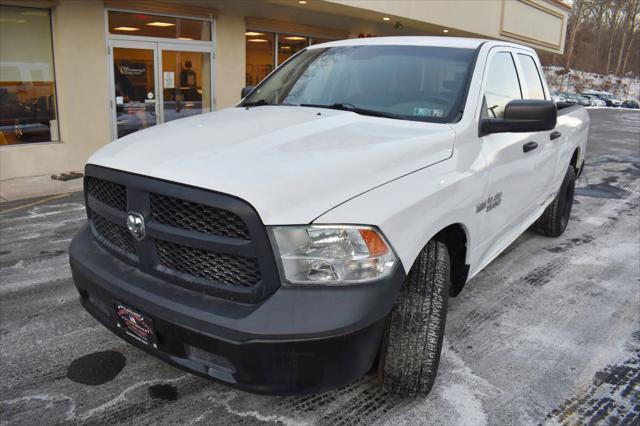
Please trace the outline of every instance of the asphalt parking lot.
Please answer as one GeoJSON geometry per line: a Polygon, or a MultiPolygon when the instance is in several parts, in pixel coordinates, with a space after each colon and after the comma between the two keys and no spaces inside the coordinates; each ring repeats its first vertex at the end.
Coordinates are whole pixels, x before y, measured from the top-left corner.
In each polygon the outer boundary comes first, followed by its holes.
{"type": "Polygon", "coordinates": [[[83,311],[70,277],[66,247],[86,218],[81,193],[72,194],[34,205],[33,200],[0,204],[0,420],[1,424],[112,423],[147,424],[418,424],[458,425],[487,424],[640,424],[640,112],[590,109],[592,121],[585,173],[579,180],[571,222],[563,237],[551,240],[528,232],[468,284],[460,296],[451,300],[439,376],[431,394],[427,398],[401,399],[377,389],[373,375],[336,391],[300,397],[276,397],[251,395],[182,372],[119,340],[83,311]]]}

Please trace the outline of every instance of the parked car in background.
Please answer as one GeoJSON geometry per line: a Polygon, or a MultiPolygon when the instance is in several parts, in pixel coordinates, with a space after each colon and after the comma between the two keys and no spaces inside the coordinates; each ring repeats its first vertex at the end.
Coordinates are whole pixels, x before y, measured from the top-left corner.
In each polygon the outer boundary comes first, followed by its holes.
{"type": "Polygon", "coordinates": [[[566,92],[561,92],[561,95],[565,98],[567,103],[574,104],[578,103],[578,99],[577,99],[576,95],[566,92]]]}
{"type": "Polygon", "coordinates": [[[567,101],[563,95],[559,92],[555,91],[550,91],[550,96],[553,101],[557,104],[558,103],[566,103],[567,101]]]}
{"type": "Polygon", "coordinates": [[[597,96],[592,94],[584,94],[583,92],[582,96],[586,97],[590,101],[590,105],[593,106],[600,107],[604,107],[606,106],[606,102],[601,99],[597,96]]]}
{"type": "Polygon", "coordinates": [[[634,100],[625,100],[622,104],[621,106],[624,108],[639,109],[640,109],[640,104],[638,101],[634,100]]]}
{"type": "Polygon", "coordinates": [[[607,107],[620,107],[622,102],[615,97],[612,93],[603,91],[589,91],[584,93],[586,94],[595,95],[600,99],[605,102],[607,107]]]}
{"type": "Polygon", "coordinates": [[[578,100],[578,103],[583,106],[591,106],[591,100],[583,95],[577,94],[575,95],[578,100]]]}

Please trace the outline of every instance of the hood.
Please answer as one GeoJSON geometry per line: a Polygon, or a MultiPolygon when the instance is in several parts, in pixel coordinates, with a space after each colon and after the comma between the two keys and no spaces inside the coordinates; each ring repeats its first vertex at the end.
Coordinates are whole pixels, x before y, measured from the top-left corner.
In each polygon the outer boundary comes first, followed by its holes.
{"type": "Polygon", "coordinates": [[[162,124],[129,135],[107,145],[93,155],[88,163],[216,191],[240,197],[254,206],[265,224],[300,224],[309,223],[328,210],[366,191],[409,173],[450,157],[453,149],[454,133],[449,125],[399,120],[359,115],[352,112],[291,106],[262,106],[249,108],[236,107],[162,124]]]}

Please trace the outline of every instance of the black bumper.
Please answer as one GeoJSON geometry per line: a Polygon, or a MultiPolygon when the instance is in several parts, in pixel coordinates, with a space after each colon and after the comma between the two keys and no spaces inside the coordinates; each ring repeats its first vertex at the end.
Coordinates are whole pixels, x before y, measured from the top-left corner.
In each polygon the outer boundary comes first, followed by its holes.
{"type": "Polygon", "coordinates": [[[400,266],[391,278],[367,285],[336,288],[281,288],[264,301],[254,304],[244,304],[216,298],[176,286],[144,273],[116,259],[96,243],[86,226],[72,241],[69,252],[73,278],[81,297],[81,303],[90,314],[124,340],[174,365],[191,372],[241,389],[259,393],[290,394],[317,392],[337,387],[358,379],[370,369],[376,357],[384,329],[385,318],[391,309],[406,272],[400,266]],[[116,326],[115,303],[123,303],[152,318],[157,338],[157,347],[141,343],[116,326]]]}

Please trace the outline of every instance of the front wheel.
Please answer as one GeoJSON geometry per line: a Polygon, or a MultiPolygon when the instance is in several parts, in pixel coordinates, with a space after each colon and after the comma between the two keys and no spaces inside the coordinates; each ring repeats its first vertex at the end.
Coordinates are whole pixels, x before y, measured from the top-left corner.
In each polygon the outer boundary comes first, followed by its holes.
{"type": "Polygon", "coordinates": [[[444,243],[432,240],[425,246],[409,273],[391,313],[380,354],[379,375],[386,390],[402,396],[426,395],[431,389],[435,381],[442,345],[446,316],[450,282],[450,259],[448,249],[444,243]]]}
{"type": "Polygon", "coordinates": [[[576,176],[573,166],[569,166],[559,191],[552,203],[546,208],[542,215],[535,224],[534,228],[536,232],[542,235],[550,237],[559,237],[565,230],[569,220],[572,208],[575,188],[575,182],[576,176]]]}

